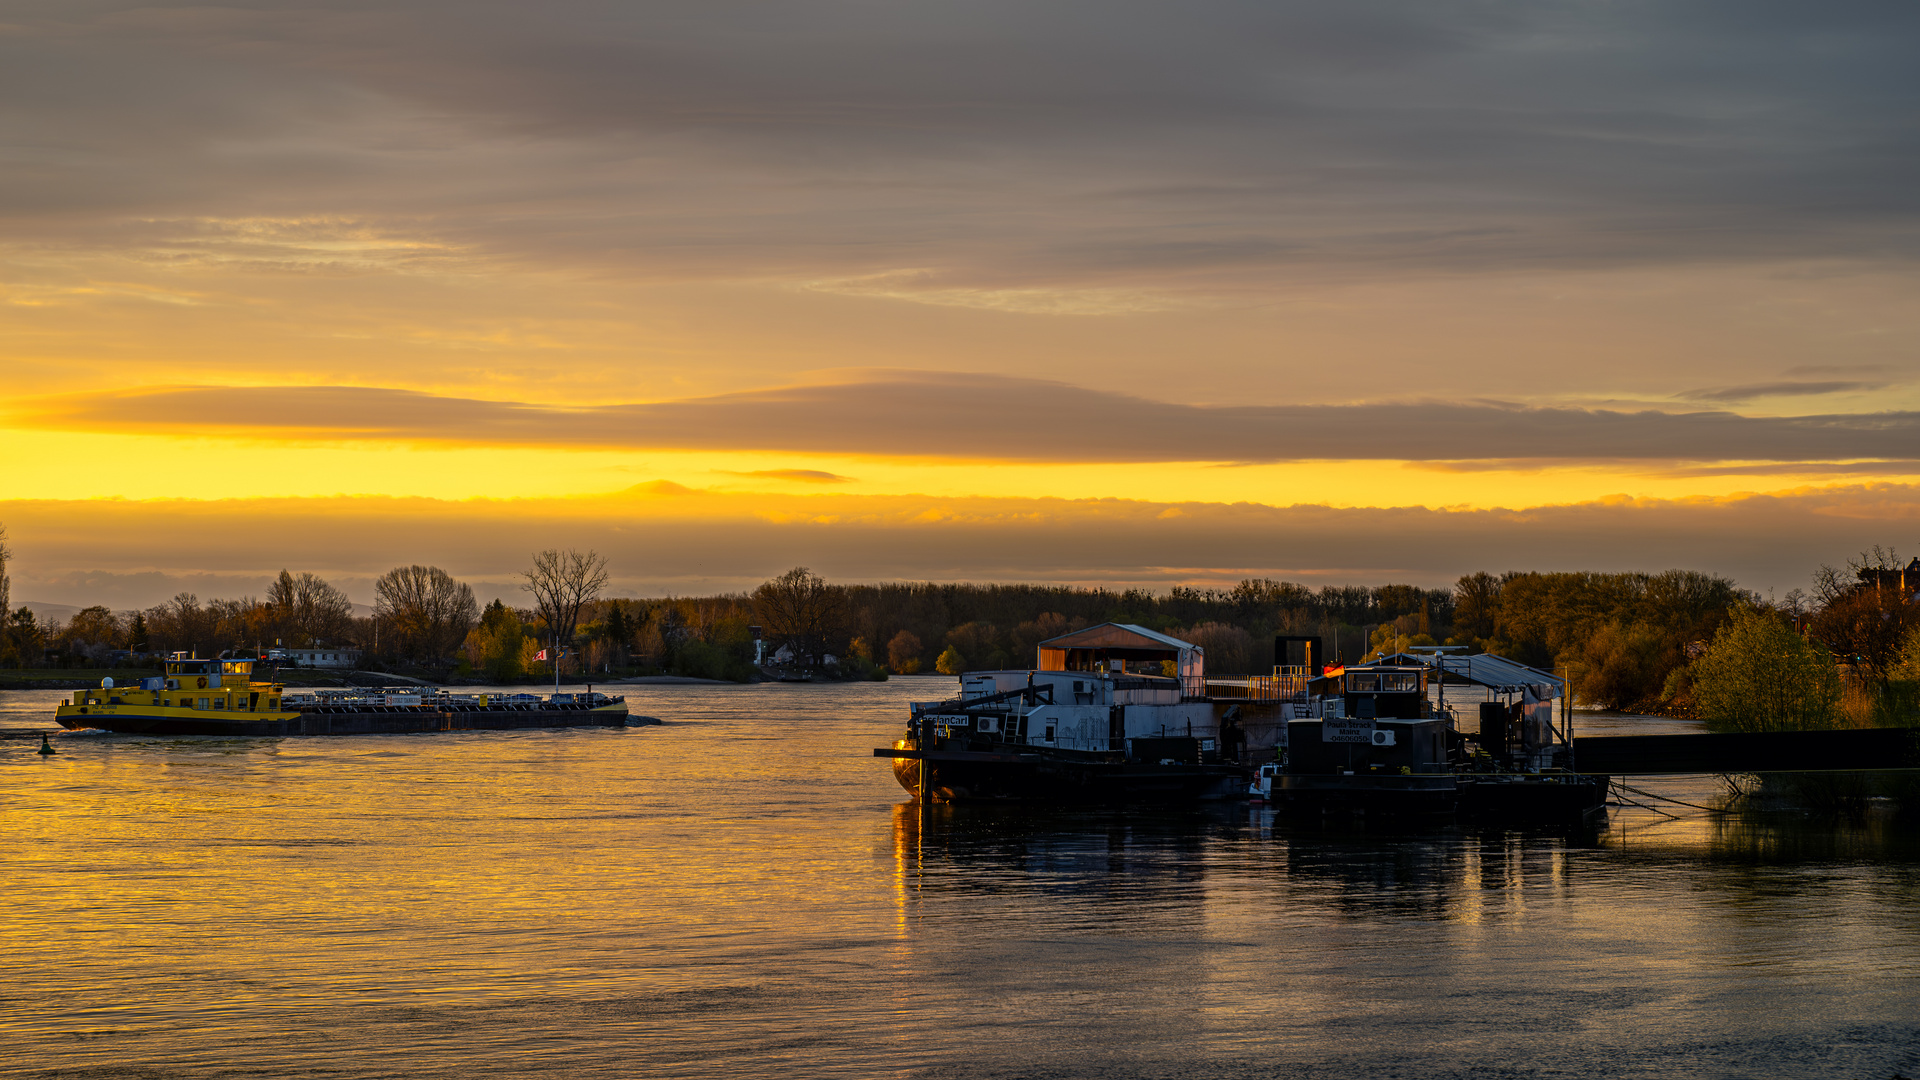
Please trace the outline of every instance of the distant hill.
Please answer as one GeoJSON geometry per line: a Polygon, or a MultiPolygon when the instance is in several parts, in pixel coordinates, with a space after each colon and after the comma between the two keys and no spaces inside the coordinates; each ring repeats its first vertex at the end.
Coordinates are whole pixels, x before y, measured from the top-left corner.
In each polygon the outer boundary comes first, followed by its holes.
{"type": "MultiPolygon", "coordinates": [[[[29,600],[15,606],[24,606],[32,610],[37,618],[52,618],[64,621],[69,620],[83,608],[77,606],[29,600]]],[[[352,606],[353,615],[357,618],[370,618],[373,613],[373,607],[355,602],[352,606]]],[[[120,614],[127,613],[121,610],[120,614]]]]}
{"type": "Polygon", "coordinates": [[[28,600],[15,607],[24,606],[32,610],[37,618],[43,619],[52,618],[64,621],[69,620],[82,609],[81,607],[28,600]]]}

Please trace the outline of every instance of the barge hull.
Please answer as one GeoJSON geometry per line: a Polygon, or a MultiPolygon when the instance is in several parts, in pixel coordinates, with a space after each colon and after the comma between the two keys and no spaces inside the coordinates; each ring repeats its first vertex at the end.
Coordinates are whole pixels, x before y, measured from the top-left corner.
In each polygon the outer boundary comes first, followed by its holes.
{"type": "Polygon", "coordinates": [[[1052,754],[894,749],[875,749],[875,755],[892,757],[896,779],[917,798],[922,797],[922,765],[924,761],[927,786],[934,802],[1007,801],[1091,803],[1168,802],[1243,798],[1250,771],[1233,765],[1164,765],[1112,760],[1080,760],[1052,754]]]}
{"type": "Polygon", "coordinates": [[[61,716],[60,722],[71,730],[90,728],[128,734],[258,737],[423,733],[430,732],[531,729],[626,725],[629,716],[628,709],[504,709],[440,710],[394,706],[379,710],[336,710],[308,712],[289,718],[260,720],[140,715],[136,713],[96,713],[75,717],[61,716]]]}

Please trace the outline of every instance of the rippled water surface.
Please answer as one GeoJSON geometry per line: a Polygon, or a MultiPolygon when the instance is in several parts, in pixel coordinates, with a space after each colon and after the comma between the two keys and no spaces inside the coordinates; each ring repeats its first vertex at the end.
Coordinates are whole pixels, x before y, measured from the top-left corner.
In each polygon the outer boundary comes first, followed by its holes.
{"type": "MultiPolygon", "coordinates": [[[[1910,824],[1754,819],[1662,803],[1665,814],[1628,806],[1595,838],[1294,823],[1255,806],[1141,815],[937,808],[923,821],[871,750],[897,735],[909,699],[943,696],[947,679],[852,686],[646,687],[628,693],[635,710],[669,721],[652,728],[294,739],[160,739],[69,733],[44,760],[29,740],[0,742],[0,1072],[33,1076],[597,1077],[706,1076],[1154,1077],[1377,1076],[1882,1077],[1920,1075],[1920,853],[1910,824]]],[[[0,692],[0,728],[48,727],[54,692],[0,692]]],[[[1670,798],[1711,806],[1718,782],[1704,776],[1635,785],[1670,798]]],[[[1587,733],[1663,730],[1661,721],[1583,719],[1587,733]]]]}

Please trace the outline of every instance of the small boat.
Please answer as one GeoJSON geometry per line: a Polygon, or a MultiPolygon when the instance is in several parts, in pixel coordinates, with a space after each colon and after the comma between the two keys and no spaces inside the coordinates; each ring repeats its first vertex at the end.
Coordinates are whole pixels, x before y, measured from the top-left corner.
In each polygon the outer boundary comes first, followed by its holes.
{"type": "Polygon", "coordinates": [[[165,661],[164,676],[142,678],[123,688],[107,677],[98,688],[79,691],[56,708],[55,719],[63,728],[163,735],[274,736],[372,734],[583,726],[623,726],[629,715],[624,699],[597,694],[556,695],[545,701],[533,695],[451,695],[415,687],[303,695],[286,693],[281,682],[254,679],[254,659],[203,659],[178,652],[165,661]]]}

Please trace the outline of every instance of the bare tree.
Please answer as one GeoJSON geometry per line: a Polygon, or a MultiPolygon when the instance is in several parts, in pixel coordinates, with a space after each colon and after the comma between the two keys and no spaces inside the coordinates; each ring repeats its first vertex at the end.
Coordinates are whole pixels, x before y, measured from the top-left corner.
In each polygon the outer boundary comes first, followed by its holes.
{"type": "Polygon", "coordinates": [[[10,611],[10,579],[7,572],[8,563],[12,554],[6,542],[6,530],[4,525],[0,523],[0,618],[10,611]]]}
{"type": "Polygon", "coordinates": [[[805,567],[796,568],[759,586],[751,596],[754,609],[772,639],[786,642],[795,653],[807,658],[813,666],[823,663],[830,639],[842,632],[848,614],[845,590],[831,585],[805,567]]]}
{"type": "Polygon", "coordinates": [[[473,625],[479,612],[472,590],[439,568],[414,565],[392,569],[376,581],[376,617],[390,627],[392,651],[411,660],[436,660],[451,656],[473,625]]]}
{"type": "Polygon", "coordinates": [[[169,601],[146,611],[152,648],[162,652],[180,651],[207,652],[209,657],[218,651],[215,617],[202,607],[195,594],[182,592],[169,601]]]}
{"type": "Polygon", "coordinates": [[[283,569],[268,593],[267,600],[275,636],[284,638],[289,645],[304,646],[324,641],[340,641],[351,631],[352,605],[345,593],[314,574],[306,572],[296,576],[283,569]]]}
{"type": "Polygon", "coordinates": [[[539,614],[546,622],[553,644],[564,647],[572,642],[582,608],[596,600],[608,581],[606,560],[590,549],[585,555],[573,549],[549,549],[533,554],[533,568],[522,573],[528,582],[521,587],[533,594],[539,614]]]}

